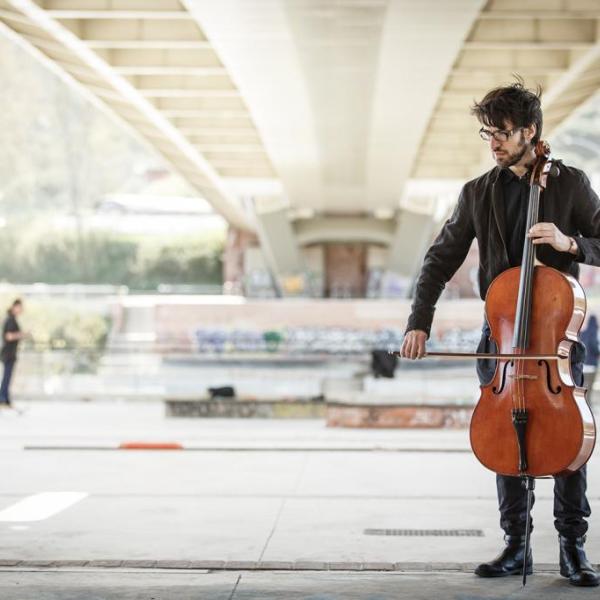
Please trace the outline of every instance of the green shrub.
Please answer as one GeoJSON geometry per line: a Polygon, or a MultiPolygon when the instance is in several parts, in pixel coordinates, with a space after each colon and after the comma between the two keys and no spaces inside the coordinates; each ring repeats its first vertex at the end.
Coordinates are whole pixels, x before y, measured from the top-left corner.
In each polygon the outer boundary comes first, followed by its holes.
{"type": "Polygon", "coordinates": [[[76,233],[45,229],[43,225],[31,225],[14,223],[5,230],[0,238],[0,280],[16,283],[28,283],[41,282],[52,284],[78,283],[124,285],[141,290],[155,290],[159,284],[209,284],[220,285],[222,281],[222,256],[224,241],[222,235],[173,237],[155,236],[138,237],[95,232],[86,234],[79,238],[76,233]]]}

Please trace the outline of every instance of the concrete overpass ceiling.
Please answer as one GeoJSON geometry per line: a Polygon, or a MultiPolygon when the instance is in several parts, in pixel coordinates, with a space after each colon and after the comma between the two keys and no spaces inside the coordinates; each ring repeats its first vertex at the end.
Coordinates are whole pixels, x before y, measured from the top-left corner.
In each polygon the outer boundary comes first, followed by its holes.
{"type": "Polygon", "coordinates": [[[419,147],[447,77],[483,4],[483,0],[390,0],[382,33],[373,98],[368,141],[367,184],[368,206],[396,208],[418,156],[419,147]]]}
{"type": "Polygon", "coordinates": [[[318,244],[334,242],[350,242],[378,244],[384,247],[390,245],[393,239],[395,227],[395,219],[379,219],[371,217],[349,216],[325,216],[298,220],[293,224],[299,246],[308,246],[312,244],[318,244]]]}
{"type": "MultiPolygon", "coordinates": [[[[469,114],[469,106],[492,87],[511,81],[514,71],[522,75],[530,87],[539,82],[544,88],[545,137],[595,93],[600,84],[600,2],[591,0],[297,0],[0,0],[0,22],[86,89],[155,148],[235,227],[256,229],[243,197],[274,196],[289,200],[290,214],[341,219],[335,227],[356,227],[343,217],[373,218],[418,212],[405,195],[411,181],[463,180],[479,173],[486,149],[477,136],[478,123],[469,114]]],[[[429,200],[434,212],[440,204],[437,197],[429,200]]]]}
{"type": "Polygon", "coordinates": [[[244,97],[293,210],[308,208],[326,214],[367,214],[382,209],[397,210],[401,195],[437,96],[469,30],[484,0],[447,0],[441,9],[438,0],[203,0],[183,0],[198,20],[244,97]]]}
{"type": "Polygon", "coordinates": [[[228,180],[242,178],[250,188],[253,181],[273,180],[274,172],[241,94],[198,24],[178,0],[38,0],[0,0],[0,21],[62,69],[72,78],[98,98],[158,151],[233,225],[244,228],[253,228],[252,222],[228,184],[228,180]]]}
{"type": "Polygon", "coordinates": [[[306,82],[320,156],[320,173],[323,189],[323,201],[328,214],[365,211],[369,209],[366,196],[366,168],[370,119],[381,37],[389,4],[388,0],[373,0],[369,2],[301,0],[284,4],[306,82]]]}
{"type": "MultiPolygon", "coordinates": [[[[190,12],[201,25],[244,98],[277,174],[281,179],[285,194],[292,204],[307,206],[319,211],[325,209],[321,171],[321,152],[315,126],[314,114],[305,71],[298,48],[295,26],[291,23],[286,1],[278,0],[183,0],[190,12]]],[[[300,8],[305,2],[299,0],[300,8]]]]}
{"type": "Polygon", "coordinates": [[[600,2],[594,0],[489,0],[482,9],[448,75],[422,140],[412,174],[413,178],[470,178],[480,173],[483,166],[489,168],[493,164],[477,133],[480,124],[469,114],[469,107],[491,88],[514,81],[512,74],[517,73],[524,77],[527,87],[534,87],[539,83],[543,88],[544,128],[543,135],[547,138],[580,106],[599,90],[600,83],[600,43],[599,36],[600,2]]]}

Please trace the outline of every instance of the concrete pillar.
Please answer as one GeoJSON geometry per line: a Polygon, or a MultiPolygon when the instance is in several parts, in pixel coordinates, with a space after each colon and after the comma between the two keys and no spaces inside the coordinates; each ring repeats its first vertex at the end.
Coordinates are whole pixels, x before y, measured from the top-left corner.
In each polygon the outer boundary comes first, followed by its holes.
{"type": "Polygon", "coordinates": [[[424,254],[429,246],[435,223],[433,216],[429,214],[423,214],[404,210],[399,213],[397,220],[396,229],[390,246],[387,269],[405,277],[413,277],[418,273],[424,254]]]}
{"type": "Polygon", "coordinates": [[[247,249],[258,246],[258,238],[253,234],[230,226],[227,233],[223,259],[223,291],[227,294],[237,294],[241,295],[245,293],[244,286],[244,279],[245,273],[244,264],[244,260],[247,249]]]}
{"type": "Polygon", "coordinates": [[[312,295],[309,286],[309,279],[289,216],[287,207],[280,199],[272,198],[256,198],[254,204],[257,228],[257,234],[266,264],[271,276],[276,293],[279,297],[312,295]]]}
{"type": "Polygon", "coordinates": [[[354,298],[365,296],[367,283],[367,244],[358,242],[348,243],[329,243],[325,245],[325,297],[344,297],[354,298]]]}

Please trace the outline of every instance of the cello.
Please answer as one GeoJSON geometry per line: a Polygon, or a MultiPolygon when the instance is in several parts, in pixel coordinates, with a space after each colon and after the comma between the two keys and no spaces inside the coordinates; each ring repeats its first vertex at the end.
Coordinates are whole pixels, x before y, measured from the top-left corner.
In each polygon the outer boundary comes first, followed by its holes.
{"type": "MultiPolygon", "coordinates": [[[[585,317],[586,305],[585,293],[576,278],[537,262],[532,238],[525,236],[522,266],[507,269],[495,278],[489,286],[485,300],[485,316],[491,331],[490,338],[496,345],[498,353],[463,353],[431,352],[424,356],[494,358],[498,361],[491,381],[481,385],[481,394],[473,413],[470,425],[470,443],[476,458],[487,468],[499,474],[521,477],[527,492],[527,514],[525,538],[525,558],[529,553],[531,526],[530,514],[536,478],[569,475],[583,466],[591,456],[595,443],[595,420],[585,398],[585,388],[577,387],[572,374],[569,356],[585,317]]],[[[540,199],[549,177],[559,175],[558,167],[550,157],[550,149],[547,143],[539,141],[535,148],[536,160],[531,172],[526,231],[538,222],[540,199]]],[[[523,582],[525,586],[527,569],[523,568],[523,582]]]]}
{"type": "MultiPolygon", "coordinates": [[[[535,263],[535,247],[531,239],[525,237],[522,266],[508,269],[493,279],[486,295],[485,313],[491,332],[490,336],[501,353],[510,353],[519,358],[499,359],[492,380],[481,387],[481,396],[471,419],[470,440],[475,455],[484,466],[502,475],[537,477],[571,474],[585,464],[593,451],[595,439],[594,418],[585,399],[585,390],[576,386],[571,373],[569,357],[571,348],[578,340],[578,333],[585,317],[586,303],[584,291],[575,278],[550,267],[535,263]],[[545,359],[523,360],[527,355],[539,356],[556,354],[556,360],[545,359]]],[[[537,159],[531,175],[526,230],[537,224],[541,191],[546,187],[547,177],[556,174],[558,168],[549,157],[549,146],[539,141],[536,150],[537,159]]]]}

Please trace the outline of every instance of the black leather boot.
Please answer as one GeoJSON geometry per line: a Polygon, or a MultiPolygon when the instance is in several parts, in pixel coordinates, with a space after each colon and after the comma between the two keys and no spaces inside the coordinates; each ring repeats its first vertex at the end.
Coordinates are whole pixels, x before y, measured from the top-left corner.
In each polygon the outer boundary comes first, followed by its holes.
{"type": "MultiPolygon", "coordinates": [[[[490,562],[481,564],[475,569],[475,574],[481,577],[501,577],[522,574],[524,559],[525,536],[513,536],[505,535],[504,538],[506,545],[504,549],[495,559],[490,562]]],[[[533,564],[531,548],[530,547],[527,563],[527,574],[531,574],[533,564]]]]}
{"type": "Polygon", "coordinates": [[[600,582],[600,578],[587,558],[584,549],[585,536],[576,538],[569,538],[559,535],[560,553],[560,574],[568,579],[572,585],[579,586],[593,587],[598,586],[600,582]]]}

